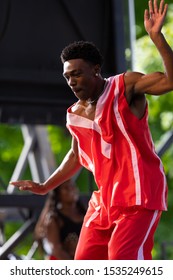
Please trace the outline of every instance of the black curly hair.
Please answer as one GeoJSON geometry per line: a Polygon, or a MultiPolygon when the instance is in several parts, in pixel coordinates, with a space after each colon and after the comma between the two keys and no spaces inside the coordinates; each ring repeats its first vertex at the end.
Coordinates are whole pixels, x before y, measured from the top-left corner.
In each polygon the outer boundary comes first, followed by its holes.
{"type": "Polygon", "coordinates": [[[92,42],[84,41],[75,41],[67,46],[63,49],[60,57],[63,64],[66,61],[73,59],[77,59],[79,58],[89,62],[93,64],[93,65],[97,65],[97,63],[101,67],[103,63],[103,58],[99,50],[92,42]]]}
{"type": "MultiPolygon", "coordinates": [[[[60,195],[62,188],[63,184],[49,192],[49,194],[48,195],[50,204],[49,205],[49,210],[53,211],[51,212],[57,213],[57,204],[60,203],[61,203],[60,195]]],[[[76,203],[77,206],[81,213],[85,214],[86,211],[84,206],[80,198],[80,196],[76,203]]]]}

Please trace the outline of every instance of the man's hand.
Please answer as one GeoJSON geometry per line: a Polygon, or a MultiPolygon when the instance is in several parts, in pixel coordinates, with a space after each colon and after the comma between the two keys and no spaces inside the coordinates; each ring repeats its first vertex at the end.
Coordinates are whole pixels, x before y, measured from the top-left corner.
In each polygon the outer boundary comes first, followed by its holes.
{"type": "Polygon", "coordinates": [[[144,22],[145,28],[148,34],[150,35],[161,32],[162,27],[165,19],[168,7],[168,5],[166,4],[164,4],[164,0],[161,0],[160,3],[159,8],[158,5],[157,0],[149,0],[148,7],[149,5],[149,10],[145,10],[144,17],[144,22]]]}
{"type": "Polygon", "coordinates": [[[24,191],[29,191],[36,194],[42,195],[47,194],[48,191],[47,190],[44,186],[45,185],[34,182],[30,180],[21,180],[23,181],[10,182],[11,185],[13,185],[19,189],[19,190],[24,191]]]}

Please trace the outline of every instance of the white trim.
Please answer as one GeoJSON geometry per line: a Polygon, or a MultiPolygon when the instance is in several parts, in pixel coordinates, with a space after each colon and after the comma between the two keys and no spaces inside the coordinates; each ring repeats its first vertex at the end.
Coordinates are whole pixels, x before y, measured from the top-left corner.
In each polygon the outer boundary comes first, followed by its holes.
{"type": "Polygon", "coordinates": [[[90,170],[91,171],[92,171],[94,175],[95,173],[95,171],[93,163],[90,158],[79,145],[79,140],[76,134],[71,130],[70,125],[68,128],[71,134],[75,136],[78,140],[77,142],[78,144],[78,155],[81,161],[82,161],[81,157],[83,157],[83,158],[87,163],[88,167],[90,170]]]}
{"type": "Polygon", "coordinates": [[[91,129],[93,128],[93,121],[89,119],[83,117],[76,114],[67,112],[67,124],[70,125],[78,127],[81,127],[91,129]]]}
{"type": "Polygon", "coordinates": [[[119,183],[120,182],[116,182],[113,187],[113,189],[111,199],[111,205],[110,205],[112,208],[114,199],[116,189],[119,183]]]}
{"type": "Polygon", "coordinates": [[[147,232],[143,241],[138,251],[137,261],[138,260],[144,260],[144,256],[143,249],[145,241],[146,243],[146,239],[147,239],[150,232],[152,228],[152,227],[154,224],[157,218],[158,214],[158,210],[157,210],[153,212],[155,213],[154,214],[151,222],[147,232]]]}
{"type": "Polygon", "coordinates": [[[85,227],[89,227],[90,223],[99,215],[99,212],[98,212],[100,208],[100,206],[99,206],[95,208],[97,208],[97,209],[90,217],[85,224],[85,227]]]}
{"type": "Polygon", "coordinates": [[[110,159],[111,155],[111,151],[112,145],[104,140],[102,136],[102,132],[100,127],[98,123],[100,116],[101,118],[102,111],[102,107],[103,107],[105,102],[108,97],[107,93],[113,79],[114,78],[110,78],[108,83],[103,94],[99,99],[96,108],[95,117],[94,121],[91,120],[81,116],[71,113],[67,111],[67,118],[66,116],[67,121],[67,125],[69,128],[70,124],[72,126],[84,128],[94,130],[98,132],[100,136],[101,140],[101,151],[104,156],[109,159],[110,159]]]}
{"type": "Polygon", "coordinates": [[[135,148],[132,142],[129,137],[124,125],[120,114],[118,108],[118,104],[119,86],[119,76],[116,76],[115,78],[116,82],[116,86],[114,92],[115,96],[114,109],[114,113],[116,118],[117,124],[119,128],[124,136],[129,145],[131,153],[131,156],[133,171],[135,181],[136,197],[136,205],[141,205],[141,190],[140,177],[139,173],[137,156],[135,148]]]}
{"type": "MultiPolygon", "coordinates": [[[[152,145],[153,155],[154,153],[157,159],[158,159],[160,163],[159,168],[162,174],[163,178],[163,188],[162,199],[165,211],[166,209],[167,211],[167,204],[165,194],[166,194],[167,186],[167,182],[166,177],[164,172],[164,168],[162,162],[160,158],[157,154],[155,150],[155,147],[152,137],[153,136],[150,136],[152,145]]],[[[151,131],[150,134],[151,135],[151,131]]]]}
{"type": "Polygon", "coordinates": [[[87,163],[89,168],[93,173],[94,174],[95,174],[94,170],[94,166],[89,156],[85,153],[83,149],[80,148],[82,147],[78,147],[79,151],[79,155],[81,155],[87,163]]]}
{"type": "Polygon", "coordinates": [[[165,175],[163,166],[161,160],[160,161],[160,169],[163,176],[163,182],[164,188],[163,186],[162,200],[164,205],[164,209],[167,210],[167,206],[165,194],[166,194],[167,186],[166,176],[165,175]]]}

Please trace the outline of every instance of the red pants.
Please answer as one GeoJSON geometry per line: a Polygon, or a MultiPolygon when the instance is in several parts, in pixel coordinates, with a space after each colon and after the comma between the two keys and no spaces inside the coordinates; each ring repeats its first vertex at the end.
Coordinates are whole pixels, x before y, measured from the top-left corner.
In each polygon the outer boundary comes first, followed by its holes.
{"type": "Polygon", "coordinates": [[[142,208],[136,207],[130,207],[132,208],[115,209],[110,226],[103,228],[94,226],[94,220],[89,226],[85,226],[87,221],[91,216],[91,212],[87,214],[84,221],[75,255],[75,260],[141,260],[145,259],[148,260],[152,259],[151,251],[153,247],[154,241],[154,234],[161,216],[161,211],[155,210],[150,210],[142,208]]]}

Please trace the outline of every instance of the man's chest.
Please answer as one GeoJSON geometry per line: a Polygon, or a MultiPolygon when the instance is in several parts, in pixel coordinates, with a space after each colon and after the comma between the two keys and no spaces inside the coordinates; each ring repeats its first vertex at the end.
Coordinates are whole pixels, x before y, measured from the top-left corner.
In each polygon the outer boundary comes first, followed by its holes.
{"type": "Polygon", "coordinates": [[[93,121],[95,117],[96,106],[92,104],[93,105],[89,104],[77,104],[73,107],[72,112],[73,113],[80,116],[88,119],[93,121]]]}

